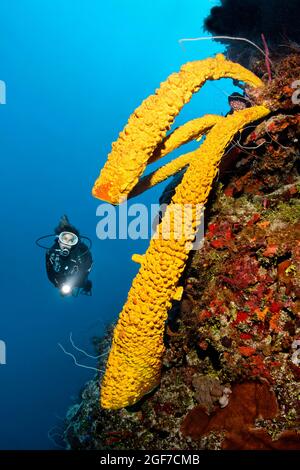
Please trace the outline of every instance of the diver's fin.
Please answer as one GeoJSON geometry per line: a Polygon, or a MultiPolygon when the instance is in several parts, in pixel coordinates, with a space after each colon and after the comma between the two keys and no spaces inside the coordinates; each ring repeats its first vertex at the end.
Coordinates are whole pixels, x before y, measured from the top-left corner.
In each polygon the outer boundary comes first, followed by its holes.
{"type": "Polygon", "coordinates": [[[65,214],[60,218],[58,226],[55,228],[55,232],[56,234],[60,234],[64,229],[65,227],[70,225],[69,219],[68,218],[65,214]]]}
{"type": "Polygon", "coordinates": [[[55,233],[59,235],[62,231],[69,231],[76,234],[78,237],[79,235],[79,231],[70,223],[67,215],[65,213],[60,219],[58,226],[55,229],[55,233]]]}
{"type": "Polygon", "coordinates": [[[70,225],[70,223],[67,215],[65,214],[61,217],[60,222],[60,224],[63,225],[70,225]]]}

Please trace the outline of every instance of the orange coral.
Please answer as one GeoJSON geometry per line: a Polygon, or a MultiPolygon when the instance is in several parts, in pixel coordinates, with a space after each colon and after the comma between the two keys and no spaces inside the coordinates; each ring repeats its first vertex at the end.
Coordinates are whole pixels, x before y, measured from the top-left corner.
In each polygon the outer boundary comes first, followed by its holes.
{"type": "Polygon", "coordinates": [[[268,435],[265,429],[254,427],[255,420],[258,418],[270,419],[278,417],[279,411],[276,396],[266,383],[250,383],[238,384],[234,386],[228,406],[222,409],[219,409],[209,417],[199,405],[189,411],[182,424],[181,431],[184,436],[188,436],[195,440],[199,439],[203,436],[208,434],[212,431],[219,432],[223,431],[225,434],[221,449],[234,450],[258,450],[281,449],[300,449],[300,437],[295,430],[282,432],[275,441],[268,435]]]}

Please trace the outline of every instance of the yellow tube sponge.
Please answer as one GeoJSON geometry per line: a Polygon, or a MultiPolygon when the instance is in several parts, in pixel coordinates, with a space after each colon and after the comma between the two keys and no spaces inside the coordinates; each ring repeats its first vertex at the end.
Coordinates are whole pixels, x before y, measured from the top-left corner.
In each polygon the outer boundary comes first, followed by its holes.
{"type": "MultiPolygon", "coordinates": [[[[190,121],[178,128],[163,141],[162,145],[159,145],[158,151],[152,155],[156,157],[152,161],[162,157],[171,152],[183,144],[200,136],[207,132],[211,127],[226,118],[216,115],[208,115],[190,121]]],[[[175,159],[140,179],[133,189],[128,195],[128,198],[133,197],[158,184],[180,171],[189,164],[194,153],[195,152],[190,152],[175,159]]]]}
{"type": "Polygon", "coordinates": [[[224,151],[234,135],[246,125],[267,115],[270,111],[262,105],[236,112],[215,125],[200,148],[194,152],[187,170],[173,197],[172,202],[167,208],[163,218],[156,231],[144,256],[138,273],[133,282],[116,327],[101,389],[101,405],[105,408],[117,409],[136,403],[143,395],[150,391],[159,383],[160,377],[162,355],[164,351],[163,336],[167,313],[173,299],[179,298],[178,283],[199,224],[199,219],[196,204],[205,205],[224,151]],[[182,213],[187,203],[192,207],[192,222],[183,228],[182,213]],[[164,227],[165,220],[170,220],[170,232],[168,238],[164,227]]]}
{"type": "Polygon", "coordinates": [[[206,115],[203,117],[194,119],[190,121],[177,128],[171,133],[167,136],[163,140],[155,150],[153,154],[147,163],[151,163],[168,154],[182,145],[187,143],[195,139],[199,140],[203,134],[207,133],[207,131],[217,123],[221,121],[224,117],[216,115],[206,115]]]}
{"type": "Polygon", "coordinates": [[[269,114],[270,110],[264,106],[256,106],[236,112],[232,115],[227,116],[224,120],[217,124],[212,128],[203,144],[195,152],[181,183],[177,188],[173,198],[172,202],[176,204],[202,204],[204,199],[206,200],[211,188],[211,183],[217,172],[219,163],[226,147],[238,131],[243,129],[248,123],[262,118],[269,114]],[[205,193],[205,198],[202,197],[205,193]]]}
{"type": "Polygon", "coordinates": [[[158,184],[175,174],[188,165],[194,152],[190,152],[179,157],[165,165],[159,168],[148,175],[140,179],[137,184],[129,194],[128,197],[129,198],[133,197],[158,184]]]}
{"type": "Polygon", "coordinates": [[[225,77],[242,80],[252,86],[263,86],[261,80],[252,73],[240,65],[227,60],[221,53],[214,58],[210,58],[200,61],[189,62],[182,66],[179,72],[171,74],[167,80],[157,89],[155,94],[147,98],[143,102],[130,117],[126,126],[112,146],[112,150],[107,161],[93,187],[93,195],[98,198],[116,204],[122,202],[137,183],[154,151],[165,136],[182,107],[189,101],[193,93],[198,91],[201,86],[208,80],[214,80],[225,77]]]}

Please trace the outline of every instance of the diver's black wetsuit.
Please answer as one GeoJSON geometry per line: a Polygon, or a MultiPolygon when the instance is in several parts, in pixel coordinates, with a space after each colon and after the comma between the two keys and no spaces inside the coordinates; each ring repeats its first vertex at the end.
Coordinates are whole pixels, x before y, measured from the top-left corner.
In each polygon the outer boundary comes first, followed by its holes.
{"type": "Polygon", "coordinates": [[[46,267],[48,278],[54,285],[56,287],[60,287],[62,284],[67,283],[71,280],[71,285],[77,288],[85,288],[87,280],[87,278],[92,266],[92,257],[88,248],[84,243],[79,241],[78,244],[71,248],[68,256],[63,256],[57,239],[52,247],[46,252],[46,267]]]}

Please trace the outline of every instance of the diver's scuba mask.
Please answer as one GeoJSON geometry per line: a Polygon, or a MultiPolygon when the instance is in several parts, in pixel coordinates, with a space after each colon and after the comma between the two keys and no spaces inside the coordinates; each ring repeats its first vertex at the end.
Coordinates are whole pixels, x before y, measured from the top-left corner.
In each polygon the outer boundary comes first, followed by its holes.
{"type": "Polygon", "coordinates": [[[69,255],[71,248],[77,244],[78,242],[78,236],[72,232],[64,231],[59,234],[58,240],[61,251],[61,255],[65,257],[69,255]]]}

